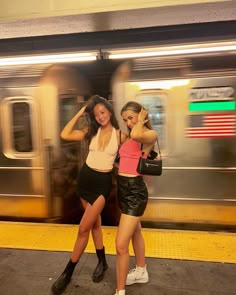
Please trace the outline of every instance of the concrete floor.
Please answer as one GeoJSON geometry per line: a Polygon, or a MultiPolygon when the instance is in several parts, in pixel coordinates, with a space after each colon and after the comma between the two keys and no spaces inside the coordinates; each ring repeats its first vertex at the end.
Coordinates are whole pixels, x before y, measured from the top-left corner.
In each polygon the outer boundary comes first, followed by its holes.
{"type": "MultiPolygon", "coordinates": [[[[167,259],[147,258],[147,262],[150,281],[146,284],[138,284],[126,287],[126,295],[228,295],[236,295],[236,264],[215,263],[167,259]]],[[[51,294],[50,287],[63,270],[70,256],[69,252],[38,251],[9,249],[2,248],[0,251],[0,295],[44,295],[51,294]]],[[[71,282],[63,294],[78,295],[83,294],[96,295],[114,295],[115,291],[115,265],[116,257],[112,255],[107,256],[109,268],[103,281],[99,283],[93,283],[91,279],[91,275],[97,262],[97,257],[93,254],[84,254],[76,268],[71,282]]],[[[135,265],[134,257],[131,257],[131,267],[135,265]]]]}

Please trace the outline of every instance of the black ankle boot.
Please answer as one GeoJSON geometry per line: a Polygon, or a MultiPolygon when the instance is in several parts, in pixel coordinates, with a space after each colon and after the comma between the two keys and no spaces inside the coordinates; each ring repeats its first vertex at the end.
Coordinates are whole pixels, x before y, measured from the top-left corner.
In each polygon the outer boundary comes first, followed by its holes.
{"type": "Polygon", "coordinates": [[[58,295],[62,293],[66,288],[70,281],[74,270],[77,263],[78,262],[74,263],[70,260],[67,265],[65,269],[58,279],[55,282],[52,286],[51,290],[54,295],[58,295]]]}
{"type": "Polygon", "coordinates": [[[99,282],[103,279],[105,271],[106,271],[108,267],[105,256],[105,249],[103,246],[103,249],[97,250],[96,251],[98,259],[98,263],[94,271],[92,276],[92,280],[95,282],[99,282]]]}

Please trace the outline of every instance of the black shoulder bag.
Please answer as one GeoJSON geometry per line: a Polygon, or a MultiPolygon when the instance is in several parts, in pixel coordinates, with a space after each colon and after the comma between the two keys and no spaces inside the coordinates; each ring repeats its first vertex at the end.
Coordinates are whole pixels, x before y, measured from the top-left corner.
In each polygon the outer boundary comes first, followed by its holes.
{"type": "MultiPolygon", "coordinates": [[[[143,152],[139,160],[137,168],[137,172],[140,174],[145,175],[149,175],[160,176],[162,173],[162,158],[159,143],[157,138],[158,151],[159,155],[154,151],[151,151],[148,156],[147,158],[142,158],[143,152]]],[[[142,150],[142,144],[141,146],[141,152],[142,150]]]]}

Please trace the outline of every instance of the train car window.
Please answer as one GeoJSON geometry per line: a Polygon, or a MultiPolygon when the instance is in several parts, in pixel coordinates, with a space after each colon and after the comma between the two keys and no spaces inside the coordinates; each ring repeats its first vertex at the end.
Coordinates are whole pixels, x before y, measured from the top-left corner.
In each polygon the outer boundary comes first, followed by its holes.
{"type": "Polygon", "coordinates": [[[32,130],[30,118],[30,106],[25,102],[18,102],[12,104],[12,129],[13,145],[16,151],[19,152],[32,152],[33,148],[32,138],[32,134],[31,132],[32,130]]]}
{"type": "Polygon", "coordinates": [[[162,151],[166,150],[167,143],[166,124],[166,120],[165,103],[167,98],[165,93],[161,92],[157,90],[158,91],[141,91],[138,95],[138,101],[147,109],[148,109],[150,121],[153,128],[153,129],[157,131],[158,135],[159,142],[161,146],[162,151]]]}
{"type": "MultiPolygon", "coordinates": [[[[60,129],[61,131],[64,127],[73,117],[84,104],[84,102],[80,96],[69,97],[67,96],[61,96],[60,99],[60,129]]],[[[79,123],[80,122],[76,123],[79,124],[79,123]]]]}
{"type": "Polygon", "coordinates": [[[76,113],[78,111],[76,105],[76,97],[65,97],[67,98],[62,98],[60,101],[60,129],[61,131],[68,122],[76,113]]]}
{"type": "Polygon", "coordinates": [[[38,141],[37,110],[35,101],[30,97],[7,97],[2,101],[1,114],[1,125],[5,127],[2,129],[3,143],[3,150],[6,157],[11,158],[28,159],[34,157],[38,146],[38,141]]]}

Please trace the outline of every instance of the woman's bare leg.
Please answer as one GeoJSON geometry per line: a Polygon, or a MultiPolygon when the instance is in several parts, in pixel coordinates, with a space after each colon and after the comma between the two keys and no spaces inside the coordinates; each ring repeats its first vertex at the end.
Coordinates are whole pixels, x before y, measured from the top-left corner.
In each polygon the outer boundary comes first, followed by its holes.
{"type": "Polygon", "coordinates": [[[105,204],[105,200],[103,196],[100,196],[94,203],[93,205],[87,204],[82,219],[80,223],[76,241],[75,242],[73,251],[71,255],[71,258],[66,267],[58,279],[53,284],[51,289],[53,294],[57,295],[62,293],[66,288],[70,281],[76,265],[84,251],[87,245],[90,231],[98,218],[105,204]]]}
{"type": "Polygon", "coordinates": [[[135,256],[136,264],[137,266],[141,267],[145,267],[146,263],[145,262],[145,244],[143,236],[141,230],[141,223],[139,222],[132,237],[132,243],[135,256]]]}
{"type": "Polygon", "coordinates": [[[71,257],[72,262],[77,262],[83,253],[87,245],[90,231],[98,218],[105,204],[105,200],[103,196],[101,196],[91,205],[88,203],[85,209],[85,211],[81,220],[77,237],[71,257]]]}
{"type": "MultiPolygon", "coordinates": [[[[96,249],[102,249],[104,245],[103,244],[103,238],[101,224],[101,216],[100,213],[92,228],[92,235],[95,248],[96,249]]],[[[82,205],[85,211],[88,202],[83,199],[81,199],[82,205]]]]}
{"type": "Polygon", "coordinates": [[[116,246],[117,256],[116,265],[117,287],[117,291],[125,289],[125,285],[129,267],[129,262],[130,258],[129,253],[129,243],[134,233],[136,228],[139,221],[139,217],[130,216],[130,215],[121,214],[120,222],[118,228],[116,240],[116,246]]]}
{"type": "MultiPolygon", "coordinates": [[[[105,255],[105,248],[103,243],[103,239],[101,223],[101,216],[100,213],[94,224],[91,230],[92,232],[93,241],[95,246],[96,252],[98,258],[98,262],[93,272],[92,276],[92,280],[95,282],[99,282],[103,279],[105,272],[106,271],[108,267],[105,255]]],[[[83,206],[85,210],[88,205],[88,204],[85,200],[81,199],[83,206]]]]}

